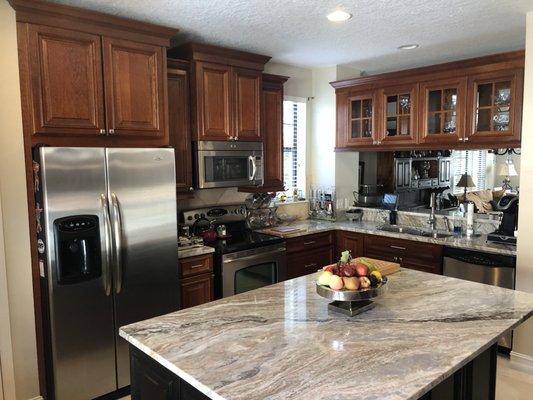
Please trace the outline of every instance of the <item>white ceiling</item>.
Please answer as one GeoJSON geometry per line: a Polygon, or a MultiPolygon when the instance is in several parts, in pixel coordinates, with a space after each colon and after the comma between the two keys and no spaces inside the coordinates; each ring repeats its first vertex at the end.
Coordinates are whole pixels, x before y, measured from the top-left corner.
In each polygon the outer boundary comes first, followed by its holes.
{"type": "Polygon", "coordinates": [[[369,73],[381,72],[525,48],[525,13],[533,10],[533,0],[364,0],[339,2],[334,0],[54,0],[59,2],[164,25],[180,29],[179,41],[194,40],[246,50],[272,56],[275,62],[307,67],[317,67],[347,64],[369,73]],[[340,5],[354,16],[348,22],[337,24],[328,21],[325,16],[340,5]],[[399,51],[396,47],[407,43],[419,43],[421,48],[411,51],[399,51]]]}

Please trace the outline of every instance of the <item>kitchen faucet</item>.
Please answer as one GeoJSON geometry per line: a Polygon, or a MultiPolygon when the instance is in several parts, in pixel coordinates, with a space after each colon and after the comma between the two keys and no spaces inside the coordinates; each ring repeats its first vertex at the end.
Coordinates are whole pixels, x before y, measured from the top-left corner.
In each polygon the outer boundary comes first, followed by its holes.
{"type": "Polygon", "coordinates": [[[432,192],[430,196],[430,206],[431,210],[430,215],[428,221],[428,223],[431,229],[434,230],[436,229],[436,217],[435,213],[436,205],[436,196],[435,192],[432,192]]]}

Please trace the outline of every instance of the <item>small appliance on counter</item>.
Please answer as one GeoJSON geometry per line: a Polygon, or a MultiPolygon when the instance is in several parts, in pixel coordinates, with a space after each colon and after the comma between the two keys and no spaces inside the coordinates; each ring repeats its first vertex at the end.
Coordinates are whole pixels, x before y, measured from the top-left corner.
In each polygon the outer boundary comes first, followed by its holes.
{"type": "Polygon", "coordinates": [[[518,224],[518,210],[519,198],[517,195],[507,194],[500,199],[494,206],[495,210],[503,213],[501,222],[499,228],[494,232],[488,235],[487,242],[516,245],[517,241],[515,234],[518,224]]]}
{"type": "Polygon", "coordinates": [[[215,249],[214,258],[214,274],[215,298],[221,298],[241,293],[286,280],[286,246],[283,238],[254,231],[247,226],[247,210],[245,204],[238,204],[185,211],[182,213],[184,224],[191,227],[201,225],[221,234],[224,229],[217,229],[224,226],[226,231],[223,238],[216,237],[215,240],[205,243],[215,249]]]}
{"type": "Polygon", "coordinates": [[[335,205],[336,199],[335,188],[312,187],[310,191],[311,195],[309,200],[310,204],[309,215],[312,219],[326,220],[331,221],[335,221],[336,217],[335,205]]]}

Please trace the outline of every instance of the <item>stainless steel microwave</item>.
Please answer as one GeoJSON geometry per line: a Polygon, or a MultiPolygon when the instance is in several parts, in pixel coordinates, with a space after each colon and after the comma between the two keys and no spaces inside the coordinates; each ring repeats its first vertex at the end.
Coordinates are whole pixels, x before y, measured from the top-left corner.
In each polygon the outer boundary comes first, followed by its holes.
{"type": "Polygon", "coordinates": [[[242,186],[259,186],[263,184],[263,143],[259,142],[230,142],[200,141],[195,143],[195,158],[197,166],[197,183],[199,189],[210,188],[233,187],[242,186]]]}

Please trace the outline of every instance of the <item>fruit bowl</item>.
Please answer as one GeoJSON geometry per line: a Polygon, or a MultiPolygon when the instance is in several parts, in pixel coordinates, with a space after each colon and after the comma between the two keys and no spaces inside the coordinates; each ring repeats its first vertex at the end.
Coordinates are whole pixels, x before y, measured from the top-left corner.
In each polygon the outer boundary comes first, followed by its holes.
{"type": "Polygon", "coordinates": [[[320,285],[316,282],[316,291],[320,296],[333,301],[352,302],[367,301],[379,296],[385,292],[387,288],[387,277],[383,277],[381,282],[375,287],[371,287],[363,289],[353,290],[334,290],[326,286],[320,285]]]}

